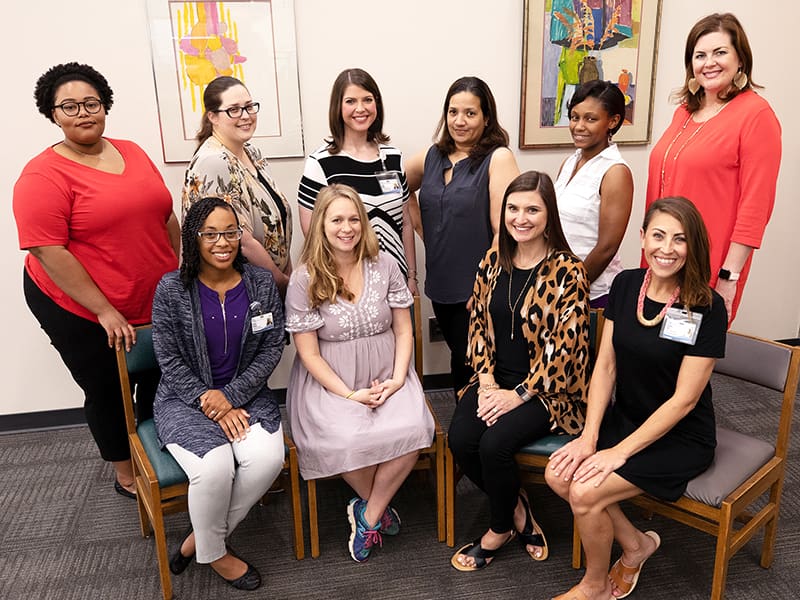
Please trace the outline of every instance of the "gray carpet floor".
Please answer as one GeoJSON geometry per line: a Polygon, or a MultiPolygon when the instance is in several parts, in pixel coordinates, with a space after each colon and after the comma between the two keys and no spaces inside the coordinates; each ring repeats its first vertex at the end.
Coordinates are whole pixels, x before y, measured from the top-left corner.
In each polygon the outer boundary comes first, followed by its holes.
{"type": "MultiPolygon", "coordinates": [[[[353,562],[347,552],[348,525],[344,508],[351,494],[343,481],[319,482],[321,557],[296,561],[293,554],[290,504],[286,494],[274,494],[269,504],[256,506],[234,534],[230,545],[259,569],[265,584],[256,592],[240,592],[229,587],[206,566],[192,564],[182,575],[173,577],[176,599],[270,598],[283,599],[350,599],[518,598],[545,599],[569,589],[582,575],[570,567],[571,519],[568,507],[543,486],[529,485],[535,515],[545,530],[550,546],[550,559],[541,563],[533,562],[518,543],[507,545],[488,568],[474,573],[459,573],[448,564],[453,550],[436,541],[434,492],[430,480],[413,474],[394,499],[404,524],[398,537],[387,538],[364,565],[353,562]]],[[[112,469],[100,461],[87,427],[0,435],[0,599],[157,599],[161,597],[153,540],[140,537],[136,503],[114,493],[112,469]]],[[[730,600],[800,597],[800,572],[796,550],[800,541],[800,434],[794,431],[774,564],[768,571],[758,566],[760,535],[731,560],[726,597],[730,600]]],[[[709,536],[655,516],[649,523],[627,507],[637,526],[658,531],[663,540],[661,550],[648,562],[633,598],[658,600],[670,598],[699,599],[709,597],[715,541],[709,536]]],[[[719,407],[720,420],[757,435],[768,430],[775,421],[766,406],[772,399],[754,393],[743,384],[715,377],[715,399],[725,398],[725,407],[719,407]]],[[[463,544],[482,534],[488,523],[488,502],[470,482],[462,479],[457,490],[456,544],[463,544]]],[[[452,391],[431,393],[435,409],[446,429],[452,410],[452,391]]],[[[175,547],[188,525],[187,514],[167,517],[168,546],[175,547]]]]}

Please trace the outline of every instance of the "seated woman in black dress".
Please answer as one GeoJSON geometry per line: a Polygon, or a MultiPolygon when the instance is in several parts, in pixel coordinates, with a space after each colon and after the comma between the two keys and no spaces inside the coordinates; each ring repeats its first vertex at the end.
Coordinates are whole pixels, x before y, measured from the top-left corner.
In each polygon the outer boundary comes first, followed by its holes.
{"type": "Polygon", "coordinates": [[[723,356],[728,316],[722,298],[710,288],[709,240],[702,218],[692,203],[683,197],[658,199],[647,211],[641,232],[641,243],[648,268],[623,271],[615,278],[610,293],[602,342],[590,385],[585,428],[581,436],[553,454],[545,475],[551,488],[570,503],[584,545],[587,567],[583,580],[557,600],[589,600],[627,597],[636,586],[643,563],[660,547],[657,533],[638,531],[621,511],[618,502],[644,492],[672,502],[682,496],[689,481],[709,467],[715,454],[715,422],[709,381],[716,359],[723,356]],[[622,546],[622,556],[608,572],[613,539],[622,546]]]}
{"type": "Polygon", "coordinates": [[[548,555],[546,540],[531,513],[529,502],[520,482],[514,456],[520,448],[552,432],[578,433],[583,423],[587,382],[589,316],[589,282],[583,264],[569,249],[560,225],[553,183],[546,174],[530,171],[515,178],[506,190],[502,203],[498,245],[489,250],[480,264],[474,286],[469,331],[468,358],[476,374],[462,391],[447,437],[453,454],[462,471],[490,497],[490,527],[483,536],[460,548],[451,559],[452,566],[461,571],[471,571],[486,566],[496,551],[518,534],[533,560],[545,560],[548,555]]]}

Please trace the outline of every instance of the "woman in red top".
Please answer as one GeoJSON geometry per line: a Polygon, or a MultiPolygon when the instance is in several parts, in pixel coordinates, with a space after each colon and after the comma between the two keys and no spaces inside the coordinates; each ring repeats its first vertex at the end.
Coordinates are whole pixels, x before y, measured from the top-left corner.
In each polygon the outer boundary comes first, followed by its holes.
{"type": "MultiPolygon", "coordinates": [[[[150,322],[154,290],[163,273],[176,269],[180,235],[170,196],[157,169],[140,147],[131,142],[103,137],[106,115],[113,102],[113,93],[104,77],[89,65],[70,63],[52,67],[37,80],[35,95],[38,111],[61,128],[65,139],[44,150],[27,164],[14,188],[13,205],[21,249],[29,251],[25,259],[24,292],[30,308],[85,395],[85,417],[103,458],[113,463],[116,473],[115,490],[124,496],[136,497],[114,350],[135,344],[134,325],[150,322]]],[[[152,399],[158,379],[157,371],[137,383],[137,409],[152,413],[152,399]]]]}
{"type": "Polygon", "coordinates": [[[711,285],[725,300],[730,322],[734,319],[750,268],[753,249],[759,247],[773,207],[781,155],[781,130],[779,122],[766,100],[755,93],[751,74],[753,61],[748,39],[740,23],[733,14],[711,14],[696,23],[688,35],[685,48],[686,82],[675,96],[680,103],[672,122],[650,154],[647,196],[647,209],[658,198],[669,196],[685,196],[695,204],[707,225],[711,247],[711,285]]]}

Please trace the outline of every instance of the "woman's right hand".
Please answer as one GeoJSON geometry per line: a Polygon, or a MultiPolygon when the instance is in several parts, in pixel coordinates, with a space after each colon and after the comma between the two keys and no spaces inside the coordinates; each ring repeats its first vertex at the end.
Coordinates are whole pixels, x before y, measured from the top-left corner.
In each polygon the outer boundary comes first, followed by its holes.
{"type": "Polygon", "coordinates": [[[230,410],[217,421],[219,425],[231,443],[235,441],[241,441],[246,438],[246,434],[250,431],[249,420],[250,415],[243,409],[239,408],[230,410]]]}
{"type": "Polygon", "coordinates": [[[595,453],[596,445],[580,435],[579,437],[569,442],[551,454],[549,464],[549,468],[555,471],[556,476],[563,476],[564,481],[570,481],[576,471],[580,466],[584,460],[595,453]]]}
{"type": "Polygon", "coordinates": [[[131,348],[136,342],[136,336],[135,329],[119,311],[109,305],[108,309],[98,314],[98,321],[105,331],[108,337],[108,343],[109,347],[116,350],[120,350],[124,346],[125,350],[129,352],[131,348]]]}
{"type": "Polygon", "coordinates": [[[352,393],[348,399],[362,404],[373,409],[379,407],[383,402],[381,396],[383,392],[383,388],[378,380],[374,380],[370,388],[359,388],[352,393]]]}

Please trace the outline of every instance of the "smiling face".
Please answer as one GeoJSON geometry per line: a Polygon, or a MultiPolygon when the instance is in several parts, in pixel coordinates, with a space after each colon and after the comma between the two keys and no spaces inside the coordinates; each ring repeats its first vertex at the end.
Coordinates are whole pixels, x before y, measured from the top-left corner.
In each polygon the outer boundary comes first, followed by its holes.
{"type": "Polygon", "coordinates": [[[674,216],[657,210],[653,215],[646,229],[640,232],[641,243],[645,260],[652,271],[653,277],[665,279],[678,279],[678,275],[685,264],[688,252],[687,236],[681,223],[674,216]]]}
{"type": "Polygon", "coordinates": [[[351,199],[339,196],[330,203],[325,213],[323,225],[325,237],[329,246],[334,254],[344,256],[353,254],[361,239],[362,224],[358,211],[351,199]]]}
{"type": "Polygon", "coordinates": [[[543,241],[543,234],[546,229],[548,216],[546,205],[539,192],[535,191],[513,192],[507,198],[504,216],[505,227],[513,239],[521,246],[543,241]]]}
{"type": "Polygon", "coordinates": [[[692,66],[694,77],[705,90],[707,94],[715,95],[728,89],[741,65],[738,55],[734,47],[729,33],[722,31],[714,31],[699,38],[695,46],[692,57],[692,66]]]}
{"type": "MultiPolygon", "coordinates": [[[[212,243],[198,238],[200,261],[200,274],[218,273],[233,270],[233,263],[239,249],[240,241],[236,240],[231,241],[220,235],[218,240],[212,243]]],[[[237,230],[238,225],[232,210],[217,206],[209,215],[198,230],[202,232],[221,232],[237,230]]]]}
{"type": "MultiPolygon", "coordinates": [[[[53,108],[53,117],[55,121],[61,128],[66,138],[75,143],[83,145],[92,145],[99,141],[104,131],[106,115],[105,106],[96,114],[89,114],[86,110],[84,105],[80,105],[80,110],[77,116],[72,117],[68,116],[59,108],[53,108]]],[[[55,93],[53,105],[57,106],[69,101],[78,102],[84,102],[90,100],[99,100],[100,96],[97,90],[89,83],[79,80],[66,82],[58,87],[55,93]]]]}
{"type": "Polygon", "coordinates": [[[208,118],[212,124],[214,134],[221,139],[226,146],[240,146],[251,139],[255,132],[257,124],[257,114],[250,114],[244,110],[239,118],[230,118],[225,110],[235,106],[244,107],[254,103],[247,89],[240,84],[229,88],[220,94],[220,103],[219,112],[208,112],[208,118]]]}
{"type": "Polygon", "coordinates": [[[464,91],[457,93],[450,97],[447,112],[447,128],[455,143],[457,148],[469,151],[481,138],[487,124],[481,106],[479,97],[469,92],[464,91]]]}
{"type": "Polygon", "coordinates": [[[346,133],[361,133],[366,134],[370,127],[375,121],[377,114],[376,100],[372,93],[357,85],[351,84],[345,88],[341,105],[341,114],[346,133]]]}
{"type": "Polygon", "coordinates": [[[569,128],[575,147],[581,149],[584,155],[590,157],[596,155],[608,146],[610,130],[614,128],[619,121],[619,115],[610,116],[599,100],[594,97],[588,97],[570,110],[569,128]]]}

